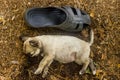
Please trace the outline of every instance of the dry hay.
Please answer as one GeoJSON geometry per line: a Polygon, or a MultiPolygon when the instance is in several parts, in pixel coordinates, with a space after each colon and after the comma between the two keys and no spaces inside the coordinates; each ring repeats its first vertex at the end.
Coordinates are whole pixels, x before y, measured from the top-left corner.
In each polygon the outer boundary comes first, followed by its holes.
{"type": "MultiPolygon", "coordinates": [[[[120,61],[120,53],[120,44],[120,23],[119,8],[118,10],[120,4],[117,2],[120,0],[0,0],[0,36],[1,34],[0,41],[0,80],[43,80],[40,75],[34,75],[33,73],[37,67],[39,62],[42,58],[29,58],[24,55],[22,51],[22,43],[19,39],[20,34],[25,34],[31,36],[39,35],[44,34],[66,34],[66,33],[62,31],[57,29],[49,28],[40,29],[38,30],[29,28],[25,23],[23,18],[25,10],[28,8],[36,7],[57,6],[61,6],[68,5],[72,6],[77,7],[88,12],[90,15],[92,19],[92,23],[91,27],[94,29],[95,35],[95,41],[92,47],[91,56],[94,60],[95,64],[97,68],[97,72],[96,76],[92,76],[90,72],[86,71],[89,73],[82,76],[81,77],[78,73],[81,67],[73,63],[67,64],[64,65],[57,62],[55,62],[51,65],[48,76],[44,79],[47,80],[99,80],[116,80],[120,79],[120,61]]],[[[78,36],[81,34],[77,33],[74,35],[78,36]]]]}

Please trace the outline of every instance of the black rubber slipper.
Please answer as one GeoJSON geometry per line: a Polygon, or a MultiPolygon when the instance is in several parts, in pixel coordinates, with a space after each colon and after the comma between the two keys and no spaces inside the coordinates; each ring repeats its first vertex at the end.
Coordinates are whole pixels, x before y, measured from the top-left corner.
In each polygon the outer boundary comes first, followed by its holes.
{"type": "Polygon", "coordinates": [[[28,9],[25,13],[25,22],[31,27],[35,28],[48,27],[54,27],[62,29],[67,31],[71,31],[75,32],[77,31],[81,31],[84,26],[87,26],[91,24],[90,16],[84,11],[80,10],[79,9],[67,6],[62,6],[64,7],[54,7],[38,8],[34,8],[28,9]]]}

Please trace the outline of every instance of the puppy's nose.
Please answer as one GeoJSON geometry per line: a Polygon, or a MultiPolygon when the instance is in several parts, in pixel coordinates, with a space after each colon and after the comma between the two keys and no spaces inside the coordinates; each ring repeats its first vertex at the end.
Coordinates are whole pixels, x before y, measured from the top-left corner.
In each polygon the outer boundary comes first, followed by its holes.
{"type": "Polygon", "coordinates": [[[29,56],[32,57],[32,54],[29,53],[29,56]]]}
{"type": "Polygon", "coordinates": [[[24,52],[26,56],[33,56],[29,53],[26,53],[24,52]]]}

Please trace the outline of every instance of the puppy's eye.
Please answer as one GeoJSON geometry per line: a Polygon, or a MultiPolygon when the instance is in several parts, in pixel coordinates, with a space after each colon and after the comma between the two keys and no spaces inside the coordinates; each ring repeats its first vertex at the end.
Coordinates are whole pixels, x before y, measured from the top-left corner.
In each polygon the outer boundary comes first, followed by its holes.
{"type": "Polygon", "coordinates": [[[38,47],[38,41],[32,40],[28,42],[30,43],[30,45],[34,47],[38,47]]]}

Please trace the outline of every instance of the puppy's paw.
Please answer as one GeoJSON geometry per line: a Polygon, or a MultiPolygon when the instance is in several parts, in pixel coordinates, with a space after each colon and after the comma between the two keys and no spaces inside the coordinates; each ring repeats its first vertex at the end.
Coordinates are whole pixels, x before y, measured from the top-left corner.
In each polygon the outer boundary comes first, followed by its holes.
{"type": "Polygon", "coordinates": [[[41,73],[42,71],[42,69],[38,69],[33,73],[37,75],[41,73]]]}
{"type": "Polygon", "coordinates": [[[42,76],[42,78],[44,78],[48,75],[43,73],[42,76]]]}
{"type": "Polygon", "coordinates": [[[42,78],[45,78],[47,76],[48,72],[48,68],[45,68],[43,72],[42,78]]]}
{"type": "Polygon", "coordinates": [[[96,70],[95,68],[92,72],[93,76],[94,75],[96,74],[96,70]]]}
{"type": "Polygon", "coordinates": [[[80,70],[79,74],[82,75],[85,73],[85,70],[80,70]]]}

